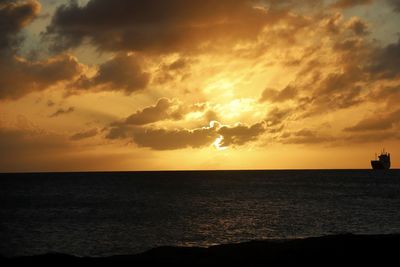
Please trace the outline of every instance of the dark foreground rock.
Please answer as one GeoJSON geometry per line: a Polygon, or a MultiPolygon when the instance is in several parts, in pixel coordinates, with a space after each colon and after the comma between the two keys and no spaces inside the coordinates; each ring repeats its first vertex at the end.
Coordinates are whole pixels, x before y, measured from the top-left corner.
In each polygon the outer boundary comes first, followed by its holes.
{"type": "Polygon", "coordinates": [[[178,265],[229,265],[252,266],[262,265],[275,266],[300,266],[304,264],[308,266],[360,266],[368,264],[374,266],[397,266],[400,259],[400,235],[338,235],[312,238],[277,241],[255,241],[243,243],[213,246],[208,248],[184,247],[164,247],[156,248],[140,254],[99,258],[82,258],[60,254],[51,254],[13,258],[1,258],[0,265],[16,265],[49,264],[56,266],[62,264],[80,264],[115,265],[127,263],[131,266],[138,266],[165,265],[169,264],[178,265]]]}

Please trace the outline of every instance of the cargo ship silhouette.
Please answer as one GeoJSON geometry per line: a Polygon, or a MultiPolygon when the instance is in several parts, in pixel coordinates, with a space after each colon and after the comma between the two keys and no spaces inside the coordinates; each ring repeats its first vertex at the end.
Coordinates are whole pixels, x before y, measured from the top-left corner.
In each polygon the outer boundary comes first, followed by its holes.
{"type": "Polygon", "coordinates": [[[384,148],[383,150],[379,156],[374,158],[376,159],[375,160],[371,160],[371,165],[373,169],[390,169],[391,164],[390,157],[390,153],[385,152],[384,148]]]}

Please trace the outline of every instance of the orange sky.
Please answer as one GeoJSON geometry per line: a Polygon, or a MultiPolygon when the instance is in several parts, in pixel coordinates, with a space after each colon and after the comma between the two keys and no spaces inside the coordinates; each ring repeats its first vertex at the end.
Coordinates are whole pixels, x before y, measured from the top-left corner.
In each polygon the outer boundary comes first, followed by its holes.
{"type": "Polygon", "coordinates": [[[370,168],[369,161],[383,148],[392,153],[392,167],[400,167],[397,153],[400,149],[400,43],[398,26],[400,22],[400,0],[283,1],[267,0],[208,0],[196,1],[173,0],[79,1],[25,0],[15,1],[0,1],[0,123],[0,171],[56,171],[218,169],[305,169],[328,168],[370,168]]]}

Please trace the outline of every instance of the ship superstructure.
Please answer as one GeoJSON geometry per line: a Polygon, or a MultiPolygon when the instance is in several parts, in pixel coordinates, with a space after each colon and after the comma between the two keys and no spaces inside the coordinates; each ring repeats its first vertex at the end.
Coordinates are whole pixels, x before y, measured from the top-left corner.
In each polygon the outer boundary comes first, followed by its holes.
{"type": "Polygon", "coordinates": [[[383,150],[379,156],[374,160],[371,160],[371,165],[373,169],[390,169],[391,164],[390,157],[390,153],[385,152],[385,150],[383,150]]]}

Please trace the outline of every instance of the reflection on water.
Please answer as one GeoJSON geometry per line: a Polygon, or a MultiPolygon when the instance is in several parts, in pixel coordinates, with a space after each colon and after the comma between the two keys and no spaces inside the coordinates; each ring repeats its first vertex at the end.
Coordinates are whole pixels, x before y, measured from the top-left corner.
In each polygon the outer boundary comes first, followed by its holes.
{"type": "Polygon", "coordinates": [[[86,173],[64,174],[0,174],[0,254],[11,256],[39,254],[50,252],[60,252],[84,256],[99,256],[134,253],[158,246],[167,245],[204,246],[258,239],[304,237],[346,232],[359,233],[400,233],[400,174],[398,170],[380,171],[250,171],[212,172],[159,172],[137,173],[86,173]]]}

